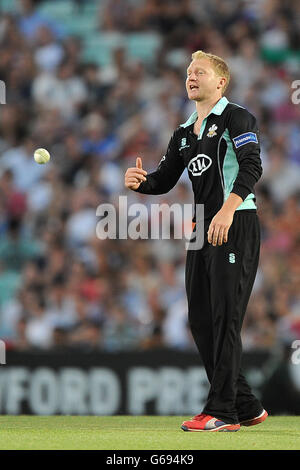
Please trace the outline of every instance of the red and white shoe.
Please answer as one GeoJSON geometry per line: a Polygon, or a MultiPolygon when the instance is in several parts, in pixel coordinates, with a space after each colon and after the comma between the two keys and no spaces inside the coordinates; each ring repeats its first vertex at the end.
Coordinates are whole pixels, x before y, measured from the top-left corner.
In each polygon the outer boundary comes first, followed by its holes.
{"type": "Polygon", "coordinates": [[[200,415],[196,415],[189,421],[184,421],[181,426],[181,429],[185,431],[200,432],[214,432],[218,431],[219,432],[223,431],[232,432],[240,430],[240,424],[228,424],[212,416],[205,414],[201,413],[200,415]]]}
{"type": "Polygon", "coordinates": [[[246,420],[240,422],[240,425],[243,426],[251,426],[259,424],[264,421],[265,421],[268,416],[268,414],[266,410],[263,410],[261,414],[259,416],[246,420]]]}

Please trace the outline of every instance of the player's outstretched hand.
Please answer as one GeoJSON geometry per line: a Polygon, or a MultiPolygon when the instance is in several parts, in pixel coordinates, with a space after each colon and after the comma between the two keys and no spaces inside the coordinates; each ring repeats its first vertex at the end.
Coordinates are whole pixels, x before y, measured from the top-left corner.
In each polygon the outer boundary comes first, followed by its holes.
{"type": "Polygon", "coordinates": [[[135,190],[140,186],[141,182],[146,181],[146,177],[147,173],[146,171],[142,169],[142,159],[139,157],[137,157],[136,162],[136,167],[128,168],[125,174],[125,186],[130,189],[135,190]]]}

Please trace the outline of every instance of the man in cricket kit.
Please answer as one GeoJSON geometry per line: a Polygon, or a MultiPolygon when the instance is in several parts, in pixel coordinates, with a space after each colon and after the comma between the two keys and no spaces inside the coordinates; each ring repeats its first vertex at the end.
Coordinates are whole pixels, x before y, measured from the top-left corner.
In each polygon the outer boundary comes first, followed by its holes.
{"type": "Polygon", "coordinates": [[[230,74],[227,64],[217,56],[199,51],[192,54],[192,60],[187,70],[186,87],[188,98],[196,102],[196,110],[187,121],[176,129],[169,143],[167,151],[156,171],[148,175],[142,167],[142,160],[138,156],[135,168],[129,168],[125,174],[125,187],[146,194],[163,194],[172,189],[186,167],[192,184],[195,204],[204,204],[204,243],[201,249],[187,251],[186,268],[186,287],[188,303],[188,318],[192,334],[205,367],[210,384],[207,402],[202,412],[182,424],[181,428],[185,431],[238,431],[241,425],[255,425],[265,420],[268,415],[260,402],[253,394],[241,370],[242,347],[240,334],[243,320],[258,266],[260,243],[260,232],[255,201],[254,186],[262,174],[258,131],[255,117],[243,107],[230,102],[223,96],[230,79],[230,74]]]}

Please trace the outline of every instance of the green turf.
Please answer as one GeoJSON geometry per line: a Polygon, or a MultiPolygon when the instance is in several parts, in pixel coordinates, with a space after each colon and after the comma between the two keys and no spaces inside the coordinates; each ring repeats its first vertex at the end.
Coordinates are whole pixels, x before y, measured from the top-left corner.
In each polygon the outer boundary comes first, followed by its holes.
{"type": "Polygon", "coordinates": [[[288,449],[300,449],[300,417],[269,417],[265,422],[253,427],[242,427],[240,431],[228,433],[201,433],[183,432],[180,428],[181,421],[190,417],[170,416],[72,416],[0,416],[0,449],[12,450],[19,449],[66,449],[81,449],[128,450],[180,450],[217,449],[222,450],[231,449],[235,450],[242,449],[288,449]]]}

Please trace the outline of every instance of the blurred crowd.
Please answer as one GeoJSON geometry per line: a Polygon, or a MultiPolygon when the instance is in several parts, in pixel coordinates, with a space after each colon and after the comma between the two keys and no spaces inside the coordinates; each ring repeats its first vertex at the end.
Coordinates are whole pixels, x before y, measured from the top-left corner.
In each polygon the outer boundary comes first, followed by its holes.
{"type": "MultiPolygon", "coordinates": [[[[153,240],[99,239],[95,230],[99,219],[95,211],[100,204],[112,203],[119,212],[119,195],[128,196],[128,203],[190,203],[193,199],[189,181],[185,171],[176,187],[167,195],[147,197],[124,189],[123,174],[141,155],[144,168],[150,171],[157,166],[175,128],[187,118],[194,109],[194,103],[187,100],[185,90],[186,69],[193,51],[200,49],[219,55],[227,61],[232,72],[232,79],[226,95],[229,100],[244,106],[257,117],[261,134],[263,175],[256,188],[262,242],[260,264],[244,325],[242,336],[245,350],[272,349],[280,342],[300,337],[300,104],[294,102],[292,83],[300,78],[300,4],[291,0],[194,0],[99,0],[99,32],[155,32],[161,37],[161,45],[151,63],[135,60],[124,47],[117,47],[112,54],[111,62],[103,66],[82,60],[82,40],[66,33],[63,25],[39,14],[40,1],[22,0],[16,13],[0,14],[0,79],[6,83],[6,104],[0,104],[0,336],[10,348],[18,350],[79,348],[84,351],[100,349],[108,351],[137,350],[166,347],[195,350],[187,322],[187,307],[184,288],[185,240],[153,240]],[[38,166],[33,159],[34,150],[40,147],[48,149],[51,155],[50,163],[38,166]]],[[[75,8],[81,8],[83,2],[77,0],[75,8]]]]}

